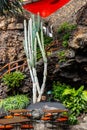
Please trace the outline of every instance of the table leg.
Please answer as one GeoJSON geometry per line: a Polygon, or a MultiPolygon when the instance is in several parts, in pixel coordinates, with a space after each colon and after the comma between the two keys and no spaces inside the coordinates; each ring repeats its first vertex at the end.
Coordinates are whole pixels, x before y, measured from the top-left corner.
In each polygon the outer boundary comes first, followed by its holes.
{"type": "Polygon", "coordinates": [[[15,124],[14,126],[16,130],[20,130],[20,124],[15,124]]]}

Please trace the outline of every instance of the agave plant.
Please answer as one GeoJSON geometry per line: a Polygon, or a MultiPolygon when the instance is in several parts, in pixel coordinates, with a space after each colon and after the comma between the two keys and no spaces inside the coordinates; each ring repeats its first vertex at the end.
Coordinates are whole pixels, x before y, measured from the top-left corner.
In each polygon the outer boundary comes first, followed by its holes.
{"type": "Polygon", "coordinates": [[[22,0],[0,0],[0,15],[6,15],[13,14],[11,15],[16,14],[17,14],[21,12],[22,12],[22,0]]]}

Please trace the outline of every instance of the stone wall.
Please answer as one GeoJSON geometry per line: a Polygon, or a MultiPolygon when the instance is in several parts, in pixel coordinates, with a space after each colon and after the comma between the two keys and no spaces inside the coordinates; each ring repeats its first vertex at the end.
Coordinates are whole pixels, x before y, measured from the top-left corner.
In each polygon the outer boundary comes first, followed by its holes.
{"type": "Polygon", "coordinates": [[[23,17],[17,17],[19,18],[11,17],[0,17],[0,22],[1,20],[0,25],[0,62],[3,63],[11,62],[12,61],[23,58],[25,54],[24,53],[23,48],[23,44],[22,46],[24,37],[23,32],[23,17]]]}

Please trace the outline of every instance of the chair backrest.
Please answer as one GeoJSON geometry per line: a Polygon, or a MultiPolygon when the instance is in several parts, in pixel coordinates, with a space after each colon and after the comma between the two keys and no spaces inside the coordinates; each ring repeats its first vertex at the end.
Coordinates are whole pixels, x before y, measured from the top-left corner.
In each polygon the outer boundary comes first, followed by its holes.
{"type": "Polygon", "coordinates": [[[21,129],[34,129],[34,127],[30,124],[23,124],[22,126],[21,124],[21,129]]]}
{"type": "Polygon", "coordinates": [[[13,129],[13,126],[12,125],[8,125],[4,126],[6,125],[1,125],[0,128],[0,130],[9,129],[7,130],[13,129]]]}

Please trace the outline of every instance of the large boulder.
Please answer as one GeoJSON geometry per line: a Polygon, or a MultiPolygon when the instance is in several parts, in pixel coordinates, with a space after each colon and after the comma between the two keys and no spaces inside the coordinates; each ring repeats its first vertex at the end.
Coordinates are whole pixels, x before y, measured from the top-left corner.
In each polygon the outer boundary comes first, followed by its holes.
{"type": "Polygon", "coordinates": [[[87,26],[87,2],[81,9],[80,7],[80,11],[79,9],[77,15],[77,21],[76,19],[77,24],[82,25],[83,25],[87,26]]]}

